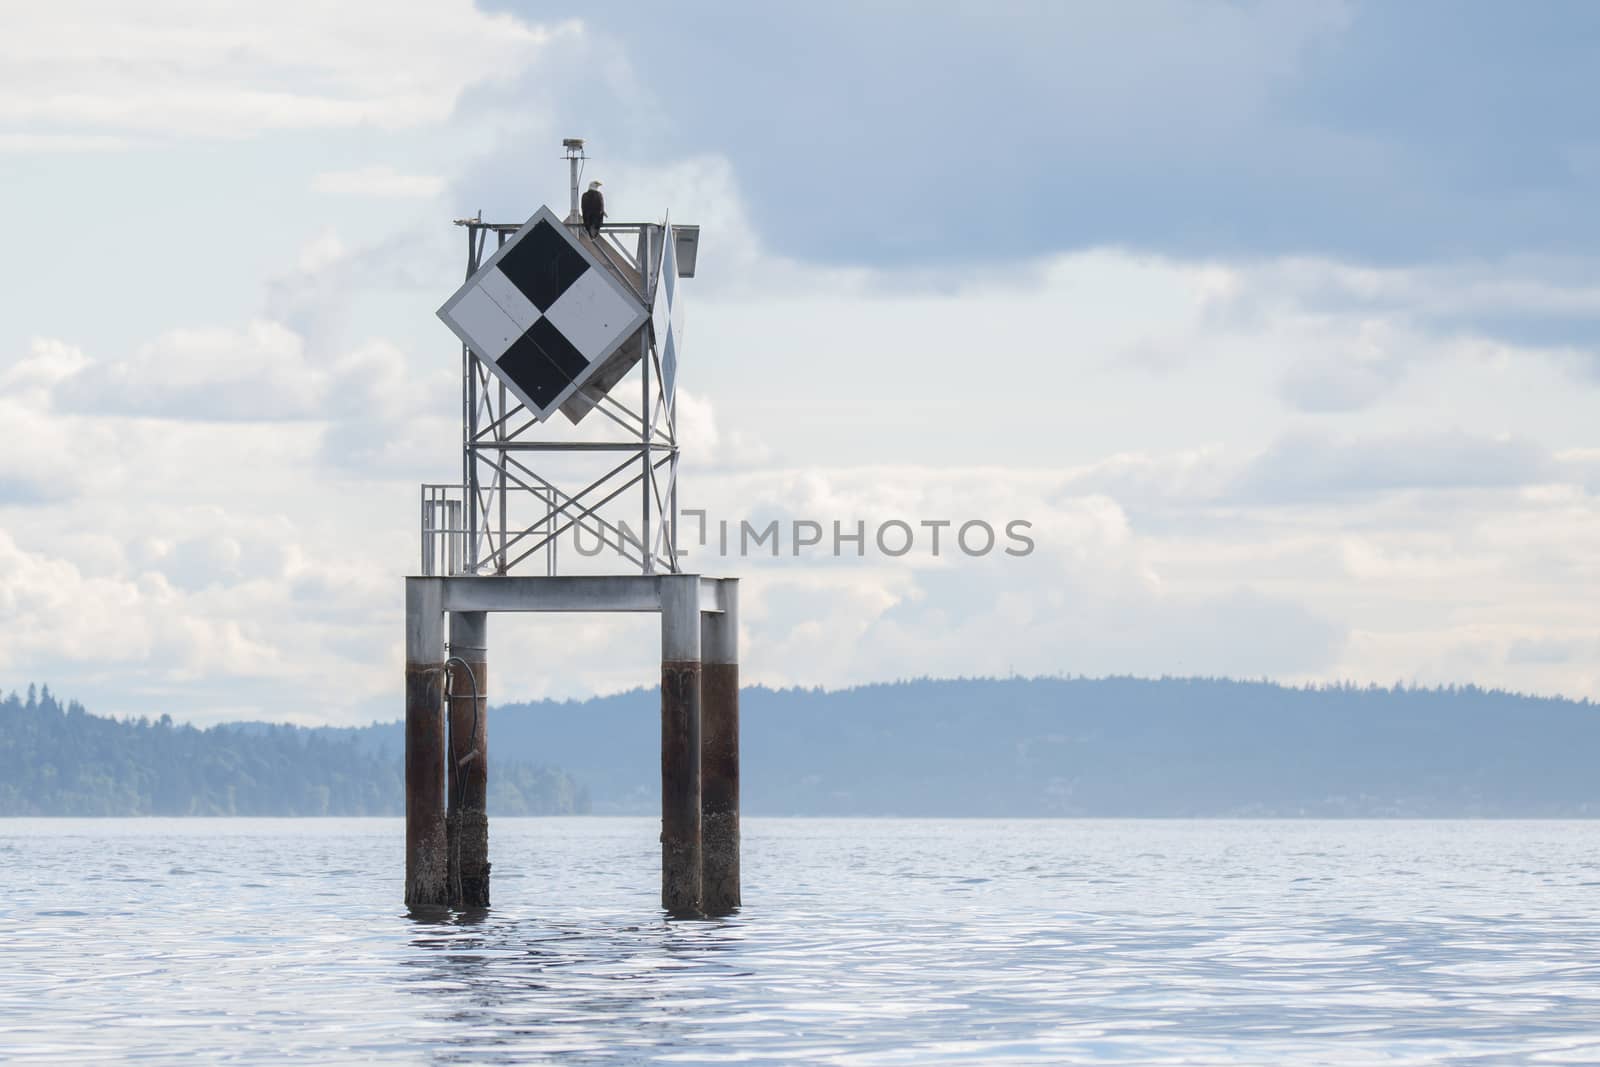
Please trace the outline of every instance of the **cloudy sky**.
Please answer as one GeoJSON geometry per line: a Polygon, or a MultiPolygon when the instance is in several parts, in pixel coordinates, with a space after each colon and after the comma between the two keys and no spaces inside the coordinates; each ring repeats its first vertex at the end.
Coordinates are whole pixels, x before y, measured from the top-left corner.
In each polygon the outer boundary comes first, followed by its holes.
{"type": "MultiPolygon", "coordinates": [[[[584,135],[614,218],[691,220],[704,227],[683,367],[684,503],[736,521],[1028,520],[1033,555],[725,559],[697,548],[691,569],[742,575],[746,678],[825,687],[926,674],[1223,674],[1300,681],[1471,683],[1600,700],[1600,84],[1600,9],[1584,4],[999,4],[977,19],[939,5],[814,3],[782,15],[741,5],[340,0],[59,0],[0,12],[0,426],[0,687],[43,681],[103,712],[351,723],[399,715],[401,576],[415,567],[417,483],[459,478],[458,348],[433,313],[462,278],[462,214],[517,220],[566,197],[560,138],[584,135]]],[[[499,699],[584,695],[652,683],[657,649],[652,620],[494,619],[493,688],[499,699]]]]}

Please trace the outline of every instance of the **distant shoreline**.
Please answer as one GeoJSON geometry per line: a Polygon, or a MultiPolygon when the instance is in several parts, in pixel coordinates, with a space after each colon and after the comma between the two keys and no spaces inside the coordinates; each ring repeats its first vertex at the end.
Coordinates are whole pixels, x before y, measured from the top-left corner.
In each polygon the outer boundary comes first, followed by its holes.
{"type": "MultiPolygon", "coordinates": [[[[1222,679],[1046,678],[908,680],[842,690],[745,688],[741,692],[741,800],[746,816],[807,818],[1239,820],[1583,820],[1600,818],[1600,778],[1591,767],[1600,747],[1600,705],[1465,687],[1288,686],[1222,679]]],[[[243,722],[200,729],[161,719],[114,720],[31,688],[0,702],[0,817],[396,817],[402,814],[404,730],[399,722],[317,728],[243,722]]],[[[489,812],[493,818],[572,814],[655,816],[660,804],[659,697],[655,690],[633,690],[599,699],[492,706],[489,715],[489,812]]]]}

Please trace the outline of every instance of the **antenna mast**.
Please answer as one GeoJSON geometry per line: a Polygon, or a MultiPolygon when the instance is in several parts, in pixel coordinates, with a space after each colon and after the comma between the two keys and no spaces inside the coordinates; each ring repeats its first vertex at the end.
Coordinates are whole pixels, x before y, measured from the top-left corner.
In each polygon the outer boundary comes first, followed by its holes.
{"type": "Polygon", "coordinates": [[[586,158],[583,152],[585,141],[581,138],[565,138],[563,142],[570,173],[570,210],[566,222],[573,225],[580,221],[580,195],[579,188],[581,165],[586,158]]]}

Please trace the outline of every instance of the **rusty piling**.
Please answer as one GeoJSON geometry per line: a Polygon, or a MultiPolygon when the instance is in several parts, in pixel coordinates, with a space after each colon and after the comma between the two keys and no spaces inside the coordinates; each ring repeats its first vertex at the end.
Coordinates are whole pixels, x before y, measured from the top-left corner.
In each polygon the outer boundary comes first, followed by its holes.
{"type": "Polygon", "coordinates": [[[661,763],[662,782],[662,906],[671,916],[684,917],[700,914],[702,887],[701,795],[701,637],[698,576],[671,575],[660,578],[662,642],[661,763]]]}
{"type": "Polygon", "coordinates": [[[406,870],[405,903],[412,908],[449,905],[445,788],[446,737],[444,705],[444,652],[443,615],[438,585],[424,580],[408,579],[406,586],[405,743],[406,824],[406,870]]]}
{"type": "Polygon", "coordinates": [[[722,612],[702,615],[701,731],[702,909],[707,916],[726,915],[740,908],[740,824],[739,693],[737,579],[721,581],[722,612]]]}
{"type": "Polygon", "coordinates": [[[490,865],[488,855],[488,820],[486,806],[488,779],[487,711],[487,613],[480,611],[449,612],[449,648],[451,676],[449,719],[448,804],[449,876],[451,904],[462,909],[487,909],[490,901],[490,865]]]}

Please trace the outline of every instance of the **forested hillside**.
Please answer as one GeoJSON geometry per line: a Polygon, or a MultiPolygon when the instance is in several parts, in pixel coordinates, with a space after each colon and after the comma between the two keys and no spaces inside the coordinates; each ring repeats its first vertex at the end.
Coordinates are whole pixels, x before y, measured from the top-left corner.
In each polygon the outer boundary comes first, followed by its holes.
{"type": "MultiPolygon", "coordinates": [[[[92,715],[74,701],[63,705],[49,690],[29,686],[25,695],[14,693],[0,704],[0,815],[120,816],[125,815],[403,815],[403,781],[399,748],[364,746],[348,733],[259,724],[224,725],[203,730],[173,723],[169,717],[123,721],[92,715]]],[[[513,761],[491,766],[490,811],[501,814],[560,814],[586,810],[588,797],[564,772],[513,761]]]]}
{"type": "MultiPolygon", "coordinates": [[[[1303,688],[1221,679],[1021,678],[909,681],[836,691],[750,688],[742,693],[743,801],[746,812],[760,814],[1204,816],[1600,816],[1600,706],[1468,687],[1433,688],[1350,686],[1303,688]]],[[[498,706],[490,714],[491,748],[502,756],[561,765],[590,788],[596,811],[653,813],[659,806],[659,703],[654,689],[586,701],[498,706]]],[[[398,743],[397,724],[363,730],[369,744],[398,743]]]]}
{"type": "MultiPolygon", "coordinates": [[[[742,693],[743,807],[751,815],[1384,816],[1600,816],[1600,706],[1474,688],[1286,687],[1264,682],[1193,679],[1040,679],[915,680],[835,691],[751,687],[742,693]]],[[[399,723],[311,730],[258,723],[198,729],[170,722],[105,720],[33,690],[0,703],[0,814],[400,814],[403,735],[399,723]]],[[[653,689],[588,700],[496,706],[490,712],[491,812],[503,815],[585,811],[638,814],[659,812],[659,698],[653,689]]]]}

